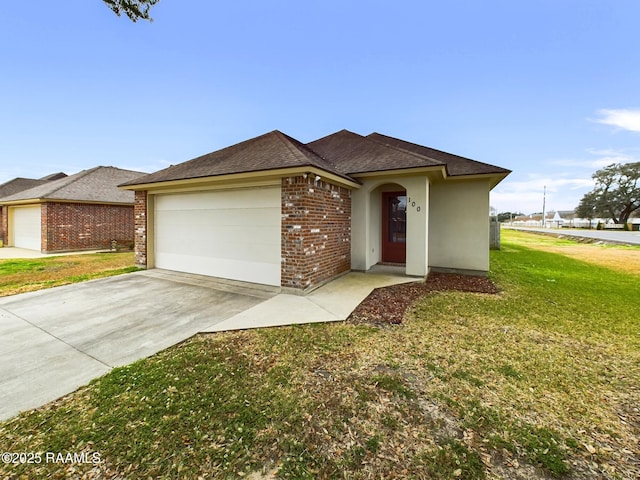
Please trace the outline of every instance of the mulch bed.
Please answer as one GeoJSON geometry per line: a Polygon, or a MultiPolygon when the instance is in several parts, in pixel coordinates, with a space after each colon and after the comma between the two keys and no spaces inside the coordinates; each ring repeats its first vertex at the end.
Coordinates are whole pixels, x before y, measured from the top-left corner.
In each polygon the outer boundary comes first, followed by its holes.
{"type": "Polygon", "coordinates": [[[364,323],[378,326],[402,324],[406,311],[420,298],[432,292],[443,291],[458,291],[491,294],[496,294],[499,290],[493,282],[486,277],[446,273],[430,273],[425,282],[415,282],[399,284],[375,289],[351,314],[346,321],[353,323],[360,324],[364,323]]]}

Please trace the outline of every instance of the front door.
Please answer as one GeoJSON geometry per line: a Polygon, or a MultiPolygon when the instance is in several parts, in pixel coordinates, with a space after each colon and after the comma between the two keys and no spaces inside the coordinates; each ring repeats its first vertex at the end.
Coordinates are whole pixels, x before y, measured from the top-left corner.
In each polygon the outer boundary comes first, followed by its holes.
{"type": "Polygon", "coordinates": [[[406,192],[382,192],[382,261],[388,263],[398,263],[402,264],[406,263],[406,213],[407,201],[406,192]]]}

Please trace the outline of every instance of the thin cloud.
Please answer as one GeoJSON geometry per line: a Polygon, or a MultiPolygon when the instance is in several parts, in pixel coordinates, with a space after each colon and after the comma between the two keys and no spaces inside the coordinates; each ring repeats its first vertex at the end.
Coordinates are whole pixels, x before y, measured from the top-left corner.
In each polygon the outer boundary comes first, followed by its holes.
{"type": "Polygon", "coordinates": [[[602,109],[597,112],[603,118],[596,119],[595,121],[602,124],[614,126],[621,129],[640,133],[640,110],[636,109],[602,109]]]}
{"type": "Polygon", "coordinates": [[[573,159],[569,158],[553,160],[549,162],[552,165],[574,168],[585,168],[594,171],[613,164],[622,164],[640,161],[640,157],[619,150],[609,149],[598,149],[593,148],[587,149],[587,153],[595,158],[573,159]]]}
{"type": "Polygon", "coordinates": [[[547,210],[571,210],[575,208],[584,194],[593,188],[594,182],[590,175],[580,176],[572,176],[566,173],[561,173],[553,176],[537,174],[528,174],[524,179],[511,181],[507,179],[491,192],[491,205],[495,207],[498,212],[507,211],[520,211],[527,214],[541,211],[544,196],[546,191],[546,202],[547,210]]]}

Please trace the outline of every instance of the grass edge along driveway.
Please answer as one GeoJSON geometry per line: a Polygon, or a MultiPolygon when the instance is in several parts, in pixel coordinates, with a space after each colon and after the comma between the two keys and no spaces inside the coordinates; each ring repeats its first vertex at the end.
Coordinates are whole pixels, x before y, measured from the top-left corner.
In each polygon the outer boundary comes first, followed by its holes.
{"type": "Polygon", "coordinates": [[[24,259],[0,259],[0,297],[95,279],[132,272],[138,270],[134,265],[134,252],[109,252],[107,253],[83,254],[73,254],[49,257],[24,259]]]}
{"type": "Polygon", "coordinates": [[[0,476],[70,478],[232,478],[469,478],[636,478],[640,473],[640,385],[640,362],[637,315],[640,305],[636,291],[637,277],[523,245],[505,233],[501,252],[492,252],[492,277],[503,291],[498,295],[446,292],[429,295],[416,303],[401,325],[382,328],[347,323],[299,326],[198,336],[140,362],[117,369],[55,403],[0,424],[0,449],[4,452],[37,452],[44,460],[39,463],[0,463],[0,476]],[[88,462],[44,462],[46,452],[77,455],[88,462]]]}

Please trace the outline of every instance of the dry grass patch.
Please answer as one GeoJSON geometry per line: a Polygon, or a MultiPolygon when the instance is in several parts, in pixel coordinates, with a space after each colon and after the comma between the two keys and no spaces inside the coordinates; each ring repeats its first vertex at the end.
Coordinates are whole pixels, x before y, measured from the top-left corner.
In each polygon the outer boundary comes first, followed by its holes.
{"type": "Polygon", "coordinates": [[[566,239],[560,239],[543,234],[513,230],[502,230],[503,236],[522,245],[539,250],[556,253],[585,262],[633,274],[640,275],[640,246],[631,246],[611,245],[595,243],[580,243],[566,239]]]}

